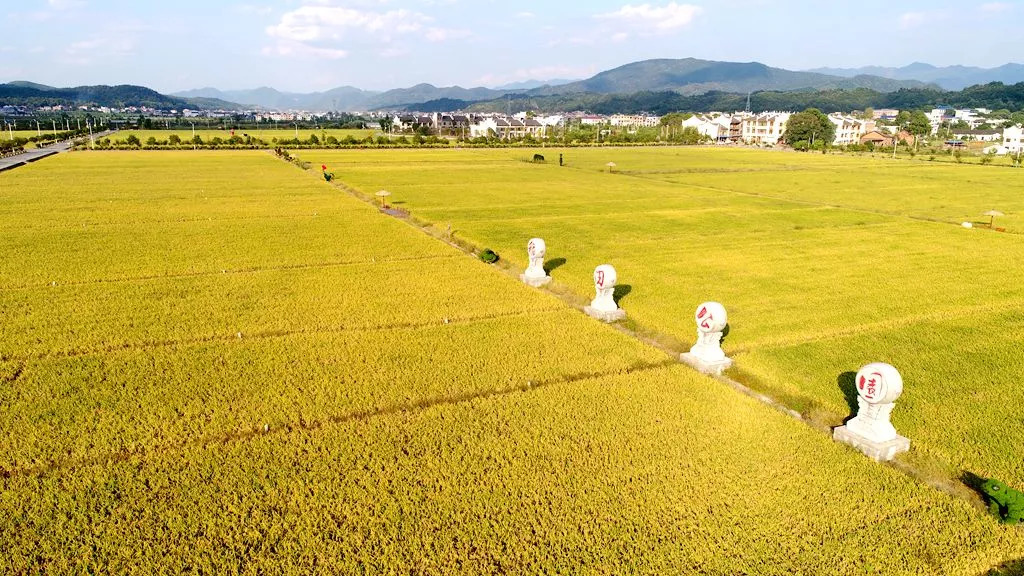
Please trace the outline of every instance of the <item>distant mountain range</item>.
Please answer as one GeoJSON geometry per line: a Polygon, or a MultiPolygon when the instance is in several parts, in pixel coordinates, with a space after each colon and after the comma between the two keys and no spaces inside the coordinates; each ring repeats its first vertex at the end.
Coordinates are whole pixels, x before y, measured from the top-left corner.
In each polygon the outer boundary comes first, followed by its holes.
{"type": "Polygon", "coordinates": [[[537,88],[544,86],[558,86],[571,83],[577,80],[567,79],[552,79],[547,81],[533,80],[529,80],[518,82],[509,83],[495,87],[496,90],[527,90],[537,88]]]}
{"type": "Polygon", "coordinates": [[[0,104],[39,105],[62,103],[77,105],[88,104],[113,107],[144,106],[159,108],[239,109],[257,107],[267,109],[321,111],[351,111],[407,108],[417,103],[466,103],[573,95],[622,95],[643,92],[668,92],[689,96],[714,92],[742,94],[764,91],[820,91],[868,89],[882,94],[907,89],[958,90],[970,85],[999,81],[1009,84],[1024,80],[1024,64],[1010,64],[990,69],[955,66],[941,68],[919,63],[900,68],[869,67],[856,69],[823,68],[809,71],[794,71],[771,67],[757,62],[739,63],[684,58],[647,60],[624,65],[578,81],[521,82],[493,88],[438,87],[428,84],[384,91],[369,91],[350,86],[339,87],[324,92],[302,93],[284,92],[268,87],[245,90],[222,91],[215,88],[205,88],[164,95],[140,86],[83,86],[72,88],[59,88],[23,81],[0,84],[0,104]]]}
{"type": "Polygon", "coordinates": [[[116,108],[137,107],[148,107],[160,109],[225,109],[230,110],[241,109],[239,105],[231,102],[206,98],[198,98],[188,99],[164,95],[146,87],[130,85],[107,86],[105,85],[59,88],[26,81],[16,81],[0,85],[0,105],[51,106],[60,105],[72,107],[84,105],[116,108]]]}
{"type": "Polygon", "coordinates": [[[362,90],[348,85],[323,92],[303,93],[282,92],[266,87],[250,90],[219,91],[213,87],[174,93],[173,96],[187,98],[205,97],[231,101],[244,105],[279,110],[350,111],[370,110],[397,107],[413,102],[443,99],[454,99],[474,101],[495,99],[509,92],[523,92],[523,90],[501,90],[485,88],[437,87],[430,84],[420,84],[407,88],[395,89],[382,92],[362,90]]]}
{"type": "Polygon", "coordinates": [[[851,78],[817,73],[785,70],[754,62],[746,63],[722,62],[686,58],[647,60],[633,63],[600,73],[588,79],[568,82],[550,81],[540,86],[535,82],[508,85],[497,89],[486,88],[438,87],[427,84],[381,92],[365,91],[349,86],[328,91],[305,94],[280,92],[271,88],[229,91],[206,88],[175,93],[177,97],[202,97],[233,101],[241,104],[276,109],[331,110],[346,111],[400,108],[412,103],[441,100],[485,101],[518,94],[537,96],[583,92],[600,94],[627,93],[639,91],[674,91],[683,94],[698,94],[710,91],[744,92],[762,90],[811,90],[868,88],[882,92],[925,86],[924,82],[912,80],[899,80],[867,75],[859,75],[851,78]]]}
{"type": "Polygon", "coordinates": [[[791,90],[810,89],[815,90],[869,88],[883,93],[905,88],[924,87],[926,83],[914,80],[896,80],[868,75],[858,75],[848,78],[810,72],[801,72],[775,68],[756,62],[743,63],[714,61],[686,58],[682,59],[655,59],[636,62],[602,72],[588,79],[556,87],[547,87],[531,90],[532,94],[545,95],[583,92],[605,94],[644,91],[672,91],[684,94],[699,94],[711,91],[744,92],[763,90],[791,90]]]}
{"type": "Polygon", "coordinates": [[[961,90],[969,86],[994,82],[1001,82],[1005,84],[1012,84],[1024,81],[1024,64],[1010,63],[994,68],[986,68],[963,66],[954,66],[938,67],[925,63],[916,62],[900,68],[872,66],[857,68],[816,68],[807,72],[846,77],[861,75],[869,75],[898,80],[907,80],[911,79],[935,84],[946,90],[961,90]]]}

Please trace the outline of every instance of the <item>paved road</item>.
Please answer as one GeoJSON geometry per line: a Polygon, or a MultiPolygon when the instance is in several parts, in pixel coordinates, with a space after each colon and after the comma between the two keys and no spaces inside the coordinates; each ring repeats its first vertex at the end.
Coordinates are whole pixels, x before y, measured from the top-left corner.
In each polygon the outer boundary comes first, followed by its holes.
{"type": "Polygon", "coordinates": [[[71,148],[71,142],[61,142],[46,147],[27,150],[20,154],[3,158],[0,158],[0,171],[8,170],[40,159],[57,153],[66,151],[71,148]]]}
{"type": "MultiPolygon", "coordinates": [[[[65,152],[71,149],[72,145],[72,141],[63,141],[44,147],[27,150],[20,154],[3,158],[0,158],[0,172],[18,167],[58,153],[65,152]]],[[[114,131],[106,131],[94,135],[98,138],[109,135],[114,133],[114,131]]]]}

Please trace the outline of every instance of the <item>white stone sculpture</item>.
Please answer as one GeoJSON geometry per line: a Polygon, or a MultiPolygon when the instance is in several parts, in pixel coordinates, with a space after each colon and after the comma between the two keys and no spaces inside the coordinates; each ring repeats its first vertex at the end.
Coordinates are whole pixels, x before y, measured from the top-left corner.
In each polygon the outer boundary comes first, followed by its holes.
{"type": "Polygon", "coordinates": [[[697,341],[688,353],[681,354],[680,359],[703,373],[720,374],[731,366],[733,361],[727,357],[721,347],[721,342],[727,323],[727,316],[725,308],[719,302],[704,302],[696,308],[694,317],[697,325],[697,341]]]}
{"type": "Polygon", "coordinates": [[[885,363],[872,363],[860,368],[855,377],[858,407],[857,415],[845,424],[834,429],[833,438],[837,441],[849,444],[876,461],[890,461],[896,454],[910,450],[910,440],[898,434],[889,419],[896,399],[901,395],[903,387],[902,377],[894,367],[885,363]]]}
{"type": "Polygon", "coordinates": [[[520,277],[523,282],[534,287],[539,287],[548,284],[551,280],[544,269],[543,266],[546,253],[546,245],[543,239],[539,238],[534,238],[528,241],[527,247],[529,262],[529,266],[520,277]]]}
{"type": "Polygon", "coordinates": [[[620,309],[614,299],[614,291],[617,281],[617,275],[615,269],[610,265],[604,264],[596,267],[594,272],[595,296],[590,305],[585,307],[584,311],[591,316],[607,322],[618,321],[626,316],[625,311],[620,309]]]}

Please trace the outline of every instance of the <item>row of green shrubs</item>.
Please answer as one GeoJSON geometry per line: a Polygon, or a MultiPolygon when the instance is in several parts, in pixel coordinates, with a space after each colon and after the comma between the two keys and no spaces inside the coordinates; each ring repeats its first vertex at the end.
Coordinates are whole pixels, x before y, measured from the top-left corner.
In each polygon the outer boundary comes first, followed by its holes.
{"type": "Polygon", "coordinates": [[[77,136],[81,136],[84,132],[77,130],[63,131],[55,133],[51,132],[40,135],[28,137],[20,137],[4,140],[0,140],[0,154],[7,153],[15,150],[22,149],[29,143],[34,143],[38,146],[45,146],[57,142],[71,139],[77,136]]]}

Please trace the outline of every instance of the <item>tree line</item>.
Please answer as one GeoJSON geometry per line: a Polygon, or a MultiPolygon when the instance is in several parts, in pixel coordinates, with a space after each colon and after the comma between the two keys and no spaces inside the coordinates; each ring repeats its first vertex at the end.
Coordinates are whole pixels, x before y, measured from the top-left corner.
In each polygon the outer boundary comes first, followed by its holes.
{"type": "MultiPolygon", "coordinates": [[[[960,91],[946,91],[930,88],[907,88],[892,92],[880,92],[865,88],[816,91],[760,91],[749,94],[749,108],[754,112],[815,108],[825,113],[842,112],[872,108],[922,109],[945,105],[960,108],[985,108],[1022,113],[1017,121],[1024,121],[1024,82],[1008,85],[998,82],[972,86],[960,91]]],[[[682,110],[692,112],[729,111],[747,109],[748,94],[711,91],[696,95],[685,95],[670,91],[642,91],[628,94],[601,94],[585,93],[548,96],[510,95],[499,100],[473,103],[465,107],[472,112],[503,112],[510,106],[515,109],[548,113],[569,110],[586,110],[599,114],[632,114],[648,112],[660,115],[682,110]]],[[[429,102],[421,106],[429,107],[429,102]]]]}

